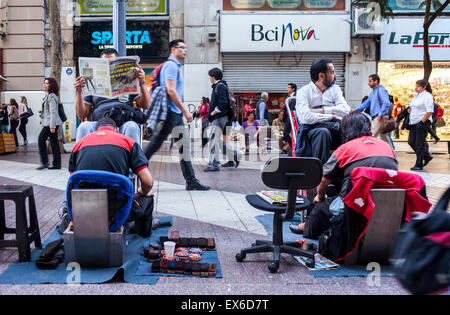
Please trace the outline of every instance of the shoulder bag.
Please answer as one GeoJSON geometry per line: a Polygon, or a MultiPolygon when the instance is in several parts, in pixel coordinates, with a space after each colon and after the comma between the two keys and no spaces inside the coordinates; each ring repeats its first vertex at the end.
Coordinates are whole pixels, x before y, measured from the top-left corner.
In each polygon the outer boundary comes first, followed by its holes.
{"type": "MultiPolygon", "coordinates": [[[[385,116],[382,117],[382,127],[381,129],[383,134],[385,134],[389,133],[393,131],[397,128],[398,124],[392,115],[393,107],[392,103],[389,107],[388,113],[387,117],[385,116]]],[[[381,100],[379,94],[379,89],[378,89],[377,93],[380,109],[382,105],[381,100]]]]}

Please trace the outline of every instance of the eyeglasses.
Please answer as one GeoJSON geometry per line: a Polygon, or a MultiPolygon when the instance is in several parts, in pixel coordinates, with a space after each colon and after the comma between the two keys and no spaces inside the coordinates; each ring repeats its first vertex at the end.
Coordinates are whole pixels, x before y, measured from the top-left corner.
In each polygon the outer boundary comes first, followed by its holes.
{"type": "Polygon", "coordinates": [[[188,48],[185,46],[178,46],[173,48],[179,48],[184,50],[188,48]]]}

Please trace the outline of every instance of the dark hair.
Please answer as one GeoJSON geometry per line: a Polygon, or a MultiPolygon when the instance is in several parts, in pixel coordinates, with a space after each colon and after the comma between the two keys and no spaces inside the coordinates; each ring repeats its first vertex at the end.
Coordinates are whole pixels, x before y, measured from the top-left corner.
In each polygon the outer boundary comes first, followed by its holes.
{"type": "Polygon", "coordinates": [[[110,118],[104,117],[97,121],[96,127],[96,131],[97,130],[102,127],[106,126],[113,127],[115,130],[117,127],[115,121],[110,118]]]}
{"type": "Polygon", "coordinates": [[[373,74],[368,77],[370,78],[374,81],[378,81],[378,85],[380,82],[380,78],[377,74],[373,74]]]}
{"type": "Polygon", "coordinates": [[[297,89],[297,85],[294,83],[289,83],[288,86],[290,86],[296,93],[297,89]]]}
{"type": "Polygon", "coordinates": [[[211,77],[213,77],[217,80],[222,80],[223,76],[223,74],[222,70],[216,67],[217,68],[213,68],[208,71],[208,75],[211,77]]]}
{"type": "Polygon", "coordinates": [[[416,84],[422,86],[420,87],[424,87],[426,91],[430,93],[431,94],[432,94],[432,90],[431,86],[428,81],[427,81],[423,79],[421,80],[416,81],[416,84]]]}
{"type": "Polygon", "coordinates": [[[16,100],[13,98],[11,98],[10,101],[10,105],[14,106],[18,108],[18,104],[16,100]]]}
{"type": "Polygon", "coordinates": [[[256,116],[255,111],[248,111],[247,113],[247,117],[248,119],[248,115],[252,114],[252,115],[256,116]]]}
{"type": "Polygon", "coordinates": [[[49,78],[51,77],[43,79],[45,83],[46,79],[49,83],[49,89],[48,93],[50,94],[53,93],[58,96],[59,96],[59,87],[57,81],[53,78],[49,78]]]}
{"type": "Polygon", "coordinates": [[[116,54],[114,55],[119,56],[119,54],[117,50],[113,48],[108,48],[104,49],[101,53],[100,56],[107,55],[116,54]]]}
{"type": "Polygon", "coordinates": [[[319,58],[316,58],[313,62],[310,69],[310,74],[311,80],[316,83],[319,79],[319,74],[323,72],[325,75],[328,70],[328,64],[333,62],[332,61],[332,60],[328,58],[323,57],[319,58]]]}
{"type": "Polygon", "coordinates": [[[184,43],[184,40],[182,39],[178,39],[171,41],[169,44],[169,52],[171,52],[172,48],[173,48],[177,47],[179,43],[184,43]]]}
{"type": "Polygon", "coordinates": [[[358,138],[362,136],[372,136],[371,127],[371,122],[368,117],[364,114],[359,112],[353,112],[343,117],[341,124],[341,128],[343,143],[345,143],[354,139],[358,138]]]}

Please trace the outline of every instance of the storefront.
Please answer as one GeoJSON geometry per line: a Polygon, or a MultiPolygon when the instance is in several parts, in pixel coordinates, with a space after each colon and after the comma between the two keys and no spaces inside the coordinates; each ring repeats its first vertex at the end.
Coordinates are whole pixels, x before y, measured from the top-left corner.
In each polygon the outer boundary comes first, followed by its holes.
{"type": "Polygon", "coordinates": [[[256,103],[263,91],[270,93],[268,106],[273,119],[282,106],[286,97],[286,90],[289,83],[294,83],[300,88],[310,82],[310,66],[313,60],[318,57],[327,57],[333,60],[337,77],[337,83],[344,91],[345,53],[350,52],[350,24],[345,21],[350,16],[345,10],[345,1],[321,2],[322,9],[334,10],[333,14],[325,12],[307,14],[301,11],[310,10],[305,6],[311,2],[290,1],[288,6],[284,5],[276,7],[279,2],[269,1],[237,1],[224,0],[224,12],[221,16],[220,27],[220,48],[224,73],[224,78],[235,95],[242,112],[242,107],[252,100],[256,103]],[[279,11],[271,14],[265,12],[247,12],[246,11],[279,11]]]}
{"type": "MultiPolygon", "coordinates": [[[[168,0],[151,1],[145,0],[127,2],[127,22],[126,27],[127,55],[138,55],[141,59],[140,63],[146,73],[146,77],[147,85],[150,86],[150,75],[154,68],[155,68],[168,57],[169,53],[168,49],[169,37],[168,0]]],[[[78,64],[78,57],[99,57],[102,50],[113,47],[112,22],[111,17],[113,1],[99,0],[78,0],[77,15],[79,18],[78,23],[75,23],[73,30],[74,36],[74,54],[75,64],[78,64]]]]}
{"type": "MultiPolygon", "coordinates": [[[[396,18],[384,23],[384,34],[381,38],[381,53],[378,65],[378,73],[381,79],[381,84],[403,105],[407,106],[414,96],[415,82],[423,78],[424,71],[423,66],[423,18],[396,18]]],[[[450,31],[448,27],[450,19],[442,18],[435,20],[430,28],[429,40],[430,48],[430,56],[433,63],[433,69],[429,81],[433,90],[434,101],[444,108],[444,118],[446,126],[437,128],[437,135],[444,140],[450,140],[450,31]]],[[[401,135],[401,139],[407,138],[407,131],[401,135]]]]}

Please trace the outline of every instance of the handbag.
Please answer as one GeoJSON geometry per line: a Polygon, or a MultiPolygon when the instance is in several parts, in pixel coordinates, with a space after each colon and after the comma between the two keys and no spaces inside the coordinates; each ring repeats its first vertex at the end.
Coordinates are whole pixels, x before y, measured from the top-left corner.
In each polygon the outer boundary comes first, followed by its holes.
{"type": "Polygon", "coordinates": [[[31,108],[27,108],[27,112],[23,115],[22,114],[21,118],[28,118],[34,115],[34,114],[31,108]]]}
{"type": "Polygon", "coordinates": [[[60,118],[63,123],[67,120],[67,117],[64,110],[63,104],[60,101],[58,104],[58,114],[60,118]]]}
{"type": "Polygon", "coordinates": [[[148,118],[144,112],[139,108],[131,106],[124,104],[120,105],[116,105],[106,112],[104,116],[110,118],[115,121],[118,127],[122,125],[128,121],[135,121],[138,125],[145,124],[148,118]]]}
{"type": "MultiPolygon", "coordinates": [[[[392,115],[393,108],[393,104],[392,103],[389,107],[388,113],[387,117],[383,115],[381,122],[381,131],[384,135],[385,134],[389,133],[395,130],[398,126],[398,124],[392,115]]],[[[377,94],[380,107],[381,109],[381,100],[379,94],[379,90],[378,88],[377,94]]]]}
{"type": "Polygon", "coordinates": [[[402,285],[413,294],[426,294],[439,293],[443,290],[448,290],[450,283],[449,273],[450,251],[450,214],[446,210],[450,196],[450,187],[442,197],[432,212],[428,214],[414,219],[404,225],[397,236],[393,248],[390,260],[394,267],[397,278],[402,285]]]}

